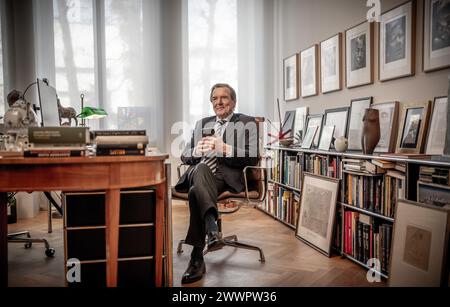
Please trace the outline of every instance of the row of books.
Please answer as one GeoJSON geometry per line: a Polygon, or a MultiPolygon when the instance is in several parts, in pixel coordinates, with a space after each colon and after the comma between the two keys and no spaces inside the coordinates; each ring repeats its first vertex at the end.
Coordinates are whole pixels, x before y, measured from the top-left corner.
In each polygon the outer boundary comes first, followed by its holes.
{"type": "Polygon", "coordinates": [[[339,178],[340,174],[340,169],[341,169],[340,165],[337,161],[337,158],[332,156],[312,154],[305,157],[305,171],[319,175],[331,177],[335,178],[339,178]]]}
{"type": "Polygon", "coordinates": [[[267,194],[266,201],[261,205],[263,210],[274,216],[279,219],[291,225],[296,225],[297,222],[300,203],[300,196],[275,184],[269,184],[267,194]]]}
{"type": "Polygon", "coordinates": [[[270,179],[283,184],[299,189],[301,188],[301,184],[300,180],[301,176],[301,156],[295,155],[289,155],[285,152],[281,151],[275,151],[273,157],[267,160],[266,163],[270,170],[270,179]]]}
{"type": "Polygon", "coordinates": [[[419,179],[421,182],[437,184],[449,186],[450,184],[450,170],[447,168],[433,167],[425,166],[421,166],[419,172],[419,179]]]}
{"type": "Polygon", "coordinates": [[[392,224],[386,223],[381,224],[376,222],[373,218],[357,212],[346,210],[344,213],[344,245],[343,249],[344,253],[351,256],[362,263],[367,264],[370,259],[374,258],[379,260],[381,272],[387,274],[389,266],[389,258],[391,249],[392,231],[392,224]]]}

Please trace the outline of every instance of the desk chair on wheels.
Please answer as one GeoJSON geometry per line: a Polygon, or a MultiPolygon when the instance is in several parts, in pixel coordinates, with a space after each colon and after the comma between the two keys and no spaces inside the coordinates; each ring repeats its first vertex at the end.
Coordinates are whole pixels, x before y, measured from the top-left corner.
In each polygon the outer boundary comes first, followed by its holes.
{"type": "MultiPolygon", "coordinates": [[[[232,235],[224,237],[222,230],[222,216],[232,214],[238,211],[243,205],[254,207],[258,204],[264,201],[266,194],[267,181],[266,168],[261,166],[246,166],[243,171],[245,188],[245,191],[240,193],[233,193],[226,191],[219,195],[217,205],[219,214],[217,222],[219,234],[219,241],[214,250],[210,250],[206,247],[204,251],[204,255],[215,250],[221,249],[225,246],[228,246],[258,251],[260,256],[260,261],[265,262],[264,254],[261,248],[256,246],[244,243],[238,240],[237,235],[232,235]]],[[[188,193],[181,193],[172,188],[172,198],[185,201],[188,201],[188,193]]],[[[179,254],[183,252],[182,245],[185,244],[185,240],[180,240],[178,245],[177,252],[179,254]]],[[[179,179],[181,176],[181,169],[187,166],[184,164],[180,164],[177,169],[179,179]]]]}

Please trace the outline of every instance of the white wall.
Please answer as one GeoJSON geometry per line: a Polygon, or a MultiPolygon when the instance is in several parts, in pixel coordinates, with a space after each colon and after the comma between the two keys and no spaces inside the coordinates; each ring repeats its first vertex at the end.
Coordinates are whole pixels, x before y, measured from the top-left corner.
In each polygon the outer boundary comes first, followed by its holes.
{"type": "MultiPolygon", "coordinates": [[[[364,0],[276,0],[275,19],[278,47],[276,56],[277,70],[275,78],[276,94],[283,102],[283,59],[287,57],[322,41],[336,34],[365,21],[368,9],[364,0]]],[[[343,81],[343,90],[288,102],[281,103],[282,114],[287,110],[292,110],[300,106],[308,106],[310,114],[323,113],[325,109],[349,106],[351,99],[370,96],[374,96],[374,103],[397,100],[401,102],[431,100],[437,96],[446,96],[448,87],[447,77],[450,72],[450,69],[429,73],[423,73],[422,56],[423,0],[418,0],[417,4],[416,29],[416,72],[415,76],[384,82],[378,81],[378,30],[375,26],[374,47],[374,84],[347,90],[343,81]]],[[[386,11],[406,1],[404,0],[381,0],[382,12],[386,11]]],[[[342,80],[345,80],[345,69],[343,69],[342,80]]]]}

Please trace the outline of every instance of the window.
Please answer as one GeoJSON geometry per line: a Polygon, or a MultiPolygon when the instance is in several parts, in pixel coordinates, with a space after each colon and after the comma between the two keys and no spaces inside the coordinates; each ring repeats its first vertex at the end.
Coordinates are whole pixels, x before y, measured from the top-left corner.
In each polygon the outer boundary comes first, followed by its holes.
{"type": "Polygon", "coordinates": [[[188,35],[189,79],[189,111],[187,121],[193,123],[203,117],[214,114],[209,100],[210,90],[211,86],[217,83],[229,83],[237,92],[238,68],[237,41],[237,0],[198,0],[196,1],[188,1],[188,35]]]}

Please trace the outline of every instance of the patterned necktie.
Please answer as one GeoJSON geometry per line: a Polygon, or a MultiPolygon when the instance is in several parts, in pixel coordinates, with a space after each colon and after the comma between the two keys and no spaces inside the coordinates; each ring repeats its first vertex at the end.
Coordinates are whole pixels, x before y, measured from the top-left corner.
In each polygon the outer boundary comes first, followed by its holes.
{"type": "MultiPolygon", "coordinates": [[[[201,163],[205,163],[211,170],[213,174],[215,174],[217,170],[217,160],[216,153],[212,152],[206,155],[201,163]]],[[[223,131],[226,121],[224,120],[219,120],[218,122],[218,126],[216,130],[215,135],[217,137],[222,137],[223,131]]]]}

